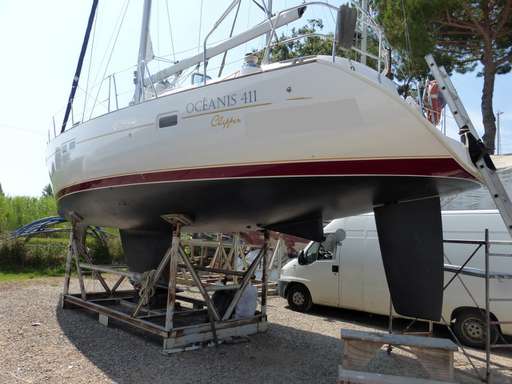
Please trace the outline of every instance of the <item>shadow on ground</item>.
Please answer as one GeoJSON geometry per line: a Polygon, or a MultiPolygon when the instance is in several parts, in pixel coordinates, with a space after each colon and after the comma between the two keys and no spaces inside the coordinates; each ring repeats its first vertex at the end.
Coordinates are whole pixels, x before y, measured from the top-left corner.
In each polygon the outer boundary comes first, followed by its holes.
{"type": "MultiPolygon", "coordinates": [[[[338,363],[341,359],[341,345],[339,338],[272,323],[266,333],[250,336],[249,342],[231,345],[220,345],[216,352],[214,347],[167,356],[162,354],[162,346],[161,339],[116,322],[107,328],[99,324],[96,316],[82,310],[64,310],[57,308],[56,313],[59,324],[67,337],[81,353],[101,370],[113,381],[121,384],[146,382],[159,383],[272,383],[290,382],[297,383],[336,383],[338,363]]],[[[341,325],[336,321],[383,330],[387,330],[388,320],[387,316],[372,315],[362,312],[319,306],[314,306],[309,314],[319,318],[319,321],[335,322],[337,328],[341,325]]],[[[443,326],[435,326],[435,335],[441,337],[450,337],[449,331],[443,326]]],[[[396,318],[394,324],[397,330],[406,327],[409,321],[396,318]]],[[[391,371],[382,373],[393,373],[393,369],[408,361],[404,360],[389,364],[391,371]]],[[[412,327],[416,330],[426,329],[426,324],[418,324],[412,327]]],[[[471,354],[477,360],[482,360],[473,350],[471,354]]],[[[511,352],[499,352],[504,356],[512,356],[511,352]]],[[[464,376],[468,373],[458,372],[464,376]]]]}
{"type": "Polygon", "coordinates": [[[81,353],[114,381],[118,383],[140,383],[144,382],[159,383],[266,383],[298,382],[333,383],[337,378],[337,364],[341,355],[341,347],[339,339],[271,323],[267,332],[249,337],[249,342],[231,345],[220,345],[217,350],[213,347],[166,356],[161,353],[162,347],[160,339],[127,327],[117,322],[107,328],[99,324],[95,316],[82,310],[64,310],[57,308],[56,313],[59,324],[67,337],[81,353]]]}
{"type": "MultiPolygon", "coordinates": [[[[341,321],[359,326],[376,328],[377,330],[388,331],[389,323],[389,317],[387,316],[372,314],[366,312],[330,307],[318,305],[314,305],[308,314],[320,317],[327,321],[341,321]]],[[[434,336],[442,338],[450,338],[454,341],[451,333],[447,327],[441,324],[434,324],[434,336]]],[[[393,330],[396,332],[401,332],[409,327],[411,320],[399,318],[393,318],[393,330]]],[[[429,330],[427,322],[415,321],[409,330],[413,332],[421,332],[429,330]]],[[[512,357],[512,350],[505,350],[492,351],[496,355],[506,357],[512,357]]],[[[503,340],[508,343],[512,343],[512,338],[501,336],[499,341],[502,342],[503,340]]]]}

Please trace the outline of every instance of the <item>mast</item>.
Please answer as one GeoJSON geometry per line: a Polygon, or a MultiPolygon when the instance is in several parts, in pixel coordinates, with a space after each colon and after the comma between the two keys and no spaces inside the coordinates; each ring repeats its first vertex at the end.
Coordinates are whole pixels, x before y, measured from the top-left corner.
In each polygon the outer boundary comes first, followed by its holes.
{"type": "MultiPolygon", "coordinates": [[[[272,10],[273,4],[272,0],[268,0],[267,3],[267,7],[266,12],[267,10],[267,16],[269,20],[272,18],[272,10]]],[[[269,44],[269,42],[272,38],[272,32],[268,32],[266,36],[266,46],[270,45],[269,44]]]]}
{"type": "Polygon", "coordinates": [[[146,66],[146,56],[148,43],[149,29],[149,23],[151,10],[152,0],[144,0],[143,11],[143,15],[141,29],[139,48],[136,77],[135,81],[136,87],[134,96],[134,100],[133,100],[135,104],[139,103],[143,100],[144,88],[144,78],[146,66]]]}
{"type": "Polygon", "coordinates": [[[71,89],[61,129],[62,134],[65,130],[70,113],[72,109],[73,102],[78,84],[85,55],[86,54],[89,38],[92,26],[94,22],[96,10],[98,4],[98,0],[93,0],[91,9],[85,34],[75,73],[73,80],[71,89]]]}
{"type": "MultiPolygon", "coordinates": [[[[265,45],[267,48],[262,59],[262,64],[267,64],[270,62],[271,48],[270,50],[271,40],[272,40],[274,31],[270,30],[268,31],[266,35],[266,40],[265,45]]],[[[270,22],[272,19],[272,0],[267,0],[267,4],[265,4],[265,0],[261,0],[264,6],[264,10],[266,13],[267,18],[270,22]]]]}

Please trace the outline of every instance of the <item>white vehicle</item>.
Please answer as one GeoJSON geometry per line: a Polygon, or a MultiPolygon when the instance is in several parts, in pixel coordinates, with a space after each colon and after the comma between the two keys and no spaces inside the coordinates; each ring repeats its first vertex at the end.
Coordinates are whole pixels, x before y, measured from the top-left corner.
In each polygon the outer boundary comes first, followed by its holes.
{"type": "MultiPolygon", "coordinates": [[[[311,242],[297,259],[290,260],[282,269],[279,284],[280,295],[287,298],[291,308],[300,311],[308,311],[313,303],[368,312],[388,316],[390,297],[379,246],[375,222],[373,213],[357,216],[334,220],[324,228],[326,239],[323,243],[311,242]]],[[[452,328],[463,343],[477,347],[483,345],[485,332],[484,313],[478,309],[464,288],[460,280],[456,278],[444,292],[443,317],[452,322],[452,328]]],[[[483,240],[486,227],[490,232],[490,240],[511,240],[498,212],[493,210],[484,211],[446,211],[442,213],[444,239],[483,240]]],[[[474,249],[476,245],[456,244],[444,244],[446,264],[462,265],[474,249]]],[[[466,275],[460,276],[481,308],[485,308],[484,278],[466,275]]],[[[490,279],[490,297],[512,297],[512,279],[490,279]]],[[[492,302],[490,307],[493,319],[512,321],[512,302],[492,302]]],[[[512,274],[512,259],[504,257],[490,257],[490,271],[498,271],[505,274],[512,274]]],[[[467,270],[484,269],[484,251],[482,247],[467,266],[467,270]]],[[[500,330],[504,334],[512,335],[512,324],[501,324],[500,330]]],[[[510,252],[511,246],[500,245],[492,247],[494,252],[510,252]]],[[[453,276],[453,272],[446,271],[445,276],[445,283],[453,276]]]]}

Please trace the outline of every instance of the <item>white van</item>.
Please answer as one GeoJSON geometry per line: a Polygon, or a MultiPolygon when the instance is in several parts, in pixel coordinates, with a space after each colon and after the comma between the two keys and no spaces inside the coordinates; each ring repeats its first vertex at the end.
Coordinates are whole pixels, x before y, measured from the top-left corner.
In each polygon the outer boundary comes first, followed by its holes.
{"type": "MultiPolygon", "coordinates": [[[[384,315],[389,315],[390,296],[381,257],[375,222],[373,213],[334,220],[324,228],[326,239],[323,243],[311,242],[297,258],[290,261],[282,268],[279,283],[279,294],[288,300],[289,306],[294,310],[307,311],[313,303],[368,312],[384,315]]],[[[484,314],[477,307],[466,291],[457,277],[444,292],[443,316],[447,321],[451,320],[453,329],[462,342],[471,346],[482,346],[485,339],[484,314]]],[[[483,240],[486,227],[490,232],[490,240],[511,240],[498,211],[491,210],[485,211],[446,211],[442,213],[444,239],[473,240],[483,240]]],[[[445,263],[459,266],[464,263],[476,246],[463,244],[445,244],[445,263]]],[[[485,308],[485,279],[481,277],[462,275],[462,281],[469,289],[481,309],[485,308]]],[[[512,280],[504,278],[490,280],[490,297],[512,298],[512,280]]],[[[512,301],[491,302],[492,317],[501,321],[512,321],[512,301]]],[[[512,274],[512,257],[493,257],[490,261],[490,271],[512,274]]],[[[484,247],[481,248],[466,267],[484,270],[484,247]]],[[[493,247],[492,252],[512,253],[512,245],[498,245],[493,247]]],[[[501,324],[501,333],[512,335],[512,324],[501,324]]],[[[453,276],[453,272],[445,272],[445,283],[453,276]]]]}

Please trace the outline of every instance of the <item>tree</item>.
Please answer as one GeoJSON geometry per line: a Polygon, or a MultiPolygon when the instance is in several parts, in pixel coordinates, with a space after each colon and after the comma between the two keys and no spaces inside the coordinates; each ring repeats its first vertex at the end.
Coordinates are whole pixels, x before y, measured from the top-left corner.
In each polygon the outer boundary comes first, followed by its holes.
{"type": "Polygon", "coordinates": [[[5,196],[5,195],[2,188],[1,183],[0,184],[0,196],[5,196]]]}
{"type": "Polygon", "coordinates": [[[512,0],[373,0],[373,4],[378,14],[378,20],[383,25],[389,41],[399,52],[403,59],[401,67],[411,77],[425,77],[428,71],[423,57],[428,53],[433,53],[439,63],[445,66],[450,74],[453,70],[462,73],[473,71],[481,64],[481,71],[477,74],[484,79],[481,101],[481,108],[484,130],[483,140],[490,153],[494,153],[496,129],[493,107],[493,94],[496,75],[510,72],[512,60],[512,0]]]}
{"type": "MultiPolygon", "coordinates": [[[[329,33],[324,36],[319,36],[324,28],[323,20],[319,19],[309,19],[307,24],[299,28],[292,28],[290,35],[281,34],[277,41],[279,44],[274,43],[270,53],[273,62],[287,60],[296,57],[301,57],[313,55],[332,55],[332,46],[333,34],[329,33]],[[293,39],[305,35],[311,35],[307,37],[299,39],[293,39]]],[[[352,59],[356,59],[356,52],[344,50],[338,47],[336,54],[337,56],[348,57],[352,59]]],[[[369,50],[377,51],[375,44],[369,44],[369,50]]],[[[263,50],[257,54],[261,60],[263,56],[263,50]]]]}
{"type": "Polygon", "coordinates": [[[49,184],[45,186],[42,191],[42,197],[53,197],[53,191],[51,185],[52,184],[49,184]]]}
{"type": "MultiPolygon", "coordinates": [[[[280,43],[271,48],[271,56],[273,61],[281,61],[297,57],[301,57],[316,54],[330,54],[332,46],[332,36],[330,43],[329,41],[318,36],[312,36],[304,39],[289,40],[302,35],[313,34],[323,29],[323,22],[319,19],[309,19],[308,24],[297,29],[293,27],[290,35],[281,34],[277,41],[280,43]],[[288,42],[284,41],[291,40],[288,42]]],[[[263,51],[258,54],[261,59],[263,56],[263,51]]]]}

